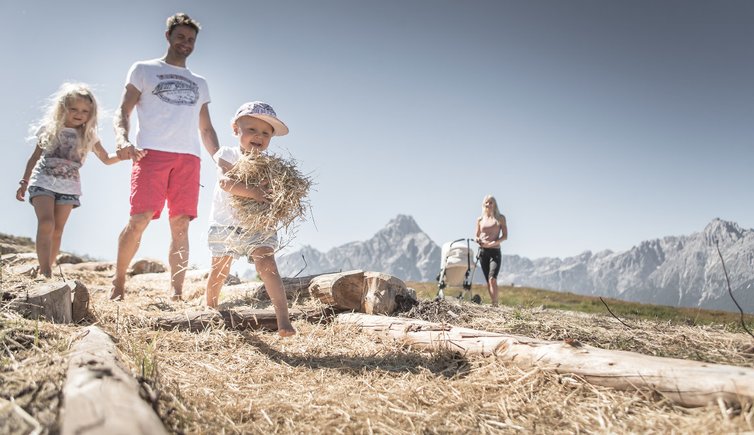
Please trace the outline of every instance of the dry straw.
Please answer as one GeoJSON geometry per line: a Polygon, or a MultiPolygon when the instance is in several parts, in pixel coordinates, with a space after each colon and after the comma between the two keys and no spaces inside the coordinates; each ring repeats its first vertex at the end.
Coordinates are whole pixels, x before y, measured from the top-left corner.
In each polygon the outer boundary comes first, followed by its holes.
{"type": "Polygon", "coordinates": [[[266,232],[284,229],[290,231],[292,224],[298,219],[304,220],[309,207],[308,194],[313,183],[310,177],[304,175],[298,170],[294,159],[286,159],[273,155],[264,153],[257,155],[243,155],[234,166],[226,175],[231,179],[251,187],[256,187],[269,192],[269,203],[261,203],[252,199],[233,195],[231,205],[239,222],[239,226],[250,232],[266,232]]]}
{"type": "MultiPolygon", "coordinates": [[[[651,393],[615,390],[589,384],[577,376],[538,369],[524,370],[495,358],[410,348],[400,342],[367,334],[352,325],[295,321],[299,336],[283,339],[270,332],[237,330],[209,325],[204,332],[164,331],[153,328],[157,317],[202,309],[198,297],[179,304],[168,303],[169,273],[138,275],[128,280],[126,304],[107,301],[111,271],[90,272],[77,265],[63,265],[67,278],[83,281],[91,291],[91,320],[115,337],[122,363],[147,387],[159,415],[170,433],[374,433],[397,434],[434,433],[570,433],[742,433],[754,430],[754,408],[729,409],[715,405],[691,409],[678,407],[651,393]]],[[[606,348],[754,368],[754,360],[739,351],[751,342],[746,334],[731,332],[726,325],[700,326],[636,319],[629,330],[609,315],[591,315],[533,307],[492,307],[447,300],[435,304],[425,300],[407,316],[494,332],[518,334],[548,340],[576,339],[586,344],[606,348]]],[[[34,430],[25,412],[47,431],[54,433],[67,361],[68,342],[78,335],[76,326],[26,320],[0,306],[0,433],[28,433],[34,430]]],[[[2,291],[19,293],[36,284],[3,269],[2,291]]],[[[204,285],[206,278],[199,273],[187,273],[187,290],[204,285]]],[[[313,301],[292,302],[291,311],[310,307],[313,301]]],[[[269,308],[268,302],[258,302],[257,308],[269,308]]]]}

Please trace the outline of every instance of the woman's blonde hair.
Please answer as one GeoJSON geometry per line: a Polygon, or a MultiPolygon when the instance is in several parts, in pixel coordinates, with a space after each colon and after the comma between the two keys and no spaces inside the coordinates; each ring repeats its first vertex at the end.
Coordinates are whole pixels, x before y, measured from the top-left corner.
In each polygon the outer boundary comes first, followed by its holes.
{"type": "Polygon", "coordinates": [[[486,214],[485,204],[488,200],[492,202],[493,206],[492,215],[496,220],[500,221],[504,218],[499,210],[497,202],[495,198],[491,194],[484,197],[482,204],[482,216],[483,218],[486,214]]]}
{"type": "Polygon", "coordinates": [[[46,106],[44,115],[38,124],[31,126],[36,134],[38,146],[47,151],[55,144],[57,136],[64,127],[68,107],[74,99],[82,99],[91,103],[91,109],[89,119],[85,124],[78,128],[81,138],[78,151],[82,156],[90,151],[97,131],[98,107],[94,94],[85,83],[63,83],[55,94],[51,96],[46,106]]]}

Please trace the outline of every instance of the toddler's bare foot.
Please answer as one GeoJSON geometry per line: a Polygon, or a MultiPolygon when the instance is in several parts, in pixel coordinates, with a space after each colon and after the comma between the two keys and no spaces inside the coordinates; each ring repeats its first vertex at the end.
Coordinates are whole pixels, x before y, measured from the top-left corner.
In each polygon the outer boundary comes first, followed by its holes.
{"type": "Polygon", "coordinates": [[[123,284],[119,285],[118,285],[114,279],[112,282],[112,287],[110,293],[109,299],[113,301],[123,301],[124,299],[124,295],[125,293],[123,284]]]}
{"type": "Polygon", "coordinates": [[[283,326],[279,326],[278,331],[278,335],[281,337],[287,337],[292,336],[297,334],[297,332],[289,322],[288,324],[283,326]]]}
{"type": "Polygon", "coordinates": [[[124,299],[124,291],[122,288],[120,289],[114,286],[113,286],[111,290],[109,299],[113,301],[123,301],[124,299]]]}
{"type": "Polygon", "coordinates": [[[171,297],[171,301],[175,302],[179,302],[182,301],[182,293],[180,292],[174,292],[172,296],[171,297]]]}

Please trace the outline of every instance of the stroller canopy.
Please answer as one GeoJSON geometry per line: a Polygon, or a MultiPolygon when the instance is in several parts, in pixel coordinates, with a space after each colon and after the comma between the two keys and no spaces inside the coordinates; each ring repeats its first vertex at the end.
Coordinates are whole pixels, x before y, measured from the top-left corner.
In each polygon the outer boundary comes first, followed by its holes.
{"type": "Polygon", "coordinates": [[[462,286],[467,270],[472,274],[476,266],[476,254],[474,249],[468,246],[465,239],[460,240],[443,244],[441,251],[441,267],[440,276],[444,283],[450,286],[462,286]]]}

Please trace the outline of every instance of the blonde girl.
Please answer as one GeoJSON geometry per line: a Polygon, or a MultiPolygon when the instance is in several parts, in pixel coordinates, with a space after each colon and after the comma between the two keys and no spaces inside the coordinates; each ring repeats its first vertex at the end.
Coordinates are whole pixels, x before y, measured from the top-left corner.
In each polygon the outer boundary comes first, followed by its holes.
{"type": "Polygon", "coordinates": [[[39,273],[47,277],[51,276],[52,266],[59,252],[64,227],[72,209],[80,206],[81,187],[79,170],[90,150],[107,166],[120,160],[115,153],[109,155],[102,146],[97,135],[97,103],[92,91],[83,83],[64,83],[52,97],[40,122],[32,127],[35,131],[36,145],[27,163],[16,194],[18,200],[23,201],[28,188],[30,204],[34,207],[38,222],[36,238],[36,248],[39,265],[39,273]]]}
{"type": "Polygon", "coordinates": [[[508,238],[508,231],[505,216],[500,213],[496,199],[491,195],[487,195],[483,200],[481,216],[477,219],[476,230],[476,241],[480,247],[480,252],[479,259],[488,288],[492,305],[497,307],[498,303],[498,290],[497,277],[500,269],[501,257],[500,243],[508,238]]]}

